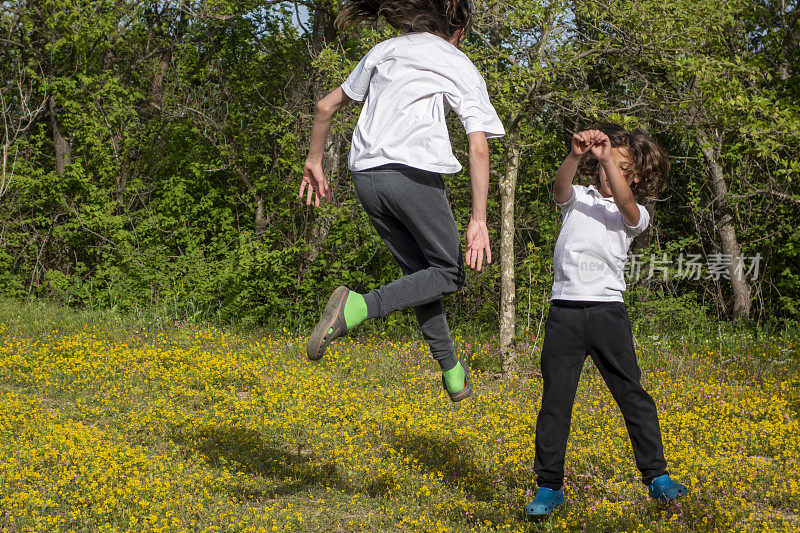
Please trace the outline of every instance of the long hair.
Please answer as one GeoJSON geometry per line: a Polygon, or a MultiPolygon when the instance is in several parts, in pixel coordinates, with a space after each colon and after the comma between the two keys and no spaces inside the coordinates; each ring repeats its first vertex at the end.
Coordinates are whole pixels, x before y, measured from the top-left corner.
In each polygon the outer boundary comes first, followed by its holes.
{"type": "Polygon", "coordinates": [[[641,180],[633,186],[632,190],[637,197],[656,198],[665,187],[667,175],[671,166],[668,155],[664,149],[643,132],[636,131],[631,134],[631,141],[629,149],[639,176],[641,176],[641,180]]]}
{"type": "MultiPolygon", "coordinates": [[[[632,160],[635,172],[641,179],[637,182],[631,184],[631,190],[637,199],[654,198],[663,190],[670,165],[668,156],[662,147],[641,131],[629,132],[620,126],[612,123],[602,123],[592,127],[603,132],[609,137],[612,147],[623,147],[627,150],[632,160]]],[[[579,174],[597,182],[599,174],[599,161],[588,151],[579,166],[579,174]]]]}
{"type": "Polygon", "coordinates": [[[335,24],[340,31],[350,26],[355,26],[364,21],[377,19],[380,15],[393,27],[405,33],[414,32],[428,32],[449,39],[460,30],[468,31],[472,21],[472,7],[469,0],[350,0],[336,18],[335,24]]]}

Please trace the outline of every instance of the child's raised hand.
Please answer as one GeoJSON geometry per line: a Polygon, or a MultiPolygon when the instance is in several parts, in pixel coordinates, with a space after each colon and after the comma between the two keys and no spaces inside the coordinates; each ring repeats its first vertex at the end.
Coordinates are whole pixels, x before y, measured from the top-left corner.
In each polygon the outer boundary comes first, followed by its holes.
{"type": "Polygon", "coordinates": [[[573,135],[572,144],[572,154],[578,157],[582,156],[589,150],[601,161],[609,159],[611,155],[611,144],[607,135],[598,130],[586,130],[573,135]]]}
{"type": "Polygon", "coordinates": [[[579,157],[583,156],[591,147],[593,143],[592,142],[591,130],[589,131],[584,131],[579,133],[575,133],[572,138],[572,146],[571,151],[573,156],[579,157]]]}
{"type": "Polygon", "coordinates": [[[601,162],[605,162],[610,160],[612,151],[611,141],[605,133],[597,130],[589,130],[595,132],[593,138],[593,143],[590,149],[593,155],[601,162]]]}
{"type": "Polygon", "coordinates": [[[312,196],[314,199],[314,206],[319,208],[321,199],[327,198],[330,203],[332,198],[327,180],[324,175],[321,163],[314,163],[307,160],[304,166],[303,175],[298,197],[302,200],[304,193],[306,194],[306,205],[311,205],[312,196]]]}

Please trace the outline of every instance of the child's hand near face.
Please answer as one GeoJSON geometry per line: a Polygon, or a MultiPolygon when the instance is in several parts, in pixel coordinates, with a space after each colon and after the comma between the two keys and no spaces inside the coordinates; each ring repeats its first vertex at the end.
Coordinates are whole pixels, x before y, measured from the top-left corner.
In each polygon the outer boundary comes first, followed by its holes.
{"type": "Polygon", "coordinates": [[[572,182],[582,158],[589,150],[602,162],[607,161],[611,156],[611,144],[608,136],[598,130],[587,130],[572,135],[571,150],[569,155],[559,168],[554,185],[553,195],[556,202],[564,203],[572,196],[572,182]]]}
{"type": "Polygon", "coordinates": [[[611,159],[612,151],[612,147],[611,142],[608,136],[602,132],[597,130],[590,130],[597,133],[594,136],[594,142],[591,148],[592,154],[602,163],[606,163],[611,159]]]}
{"type": "Polygon", "coordinates": [[[591,130],[573,134],[571,149],[571,155],[578,157],[582,157],[591,147],[593,144],[590,134],[591,130]]]}
{"type": "Polygon", "coordinates": [[[626,168],[632,164],[626,148],[623,153],[619,147],[614,148],[608,135],[596,129],[582,131],[573,135],[570,154],[559,169],[554,186],[554,197],[557,202],[562,203],[568,201],[571,195],[571,184],[578,167],[580,161],[589,150],[600,164],[598,179],[598,189],[604,197],[612,196],[624,218],[625,222],[634,227],[639,221],[639,210],[630,187],[631,182],[638,181],[638,177],[632,175],[628,176],[626,171],[619,165],[617,159],[621,159],[626,168]]]}
{"type": "Polygon", "coordinates": [[[600,162],[607,161],[611,155],[611,145],[610,140],[606,134],[598,130],[587,130],[573,135],[572,142],[572,156],[582,157],[589,149],[600,162]]]}

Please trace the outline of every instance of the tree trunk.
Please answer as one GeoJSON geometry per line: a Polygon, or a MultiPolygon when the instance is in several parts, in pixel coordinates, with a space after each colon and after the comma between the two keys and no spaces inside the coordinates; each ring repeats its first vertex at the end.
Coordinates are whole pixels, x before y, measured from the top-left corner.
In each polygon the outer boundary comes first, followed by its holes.
{"type": "Polygon", "coordinates": [[[728,263],[728,271],[733,292],[733,303],[732,314],[733,318],[745,320],[749,317],[751,307],[750,286],[744,274],[740,248],[735,229],[732,211],[726,199],[727,191],[723,169],[719,159],[718,150],[705,130],[699,129],[697,135],[697,140],[708,166],[712,184],[713,202],[715,209],[719,214],[716,218],[715,224],[721,240],[722,253],[731,259],[728,263]]]}
{"type": "Polygon", "coordinates": [[[129,166],[129,156],[124,153],[123,160],[119,173],[119,175],[116,180],[116,198],[121,212],[124,212],[124,195],[127,185],[127,181],[130,173],[129,166]]]}
{"type": "MultiPolygon", "coordinates": [[[[321,52],[326,46],[336,38],[336,30],[334,24],[334,18],[332,14],[322,9],[318,9],[314,12],[312,30],[312,51],[315,56],[321,52]]],[[[310,265],[319,257],[333,221],[333,217],[330,213],[318,212],[312,222],[309,241],[310,251],[306,258],[306,264],[310,265]]],[[[331,133],[326,141],[325,149],[322,162],[323,172],[328,181],[332,192],[334,180],[337,176],[341,157],[341,138],[335,133],[331,133]]],[[[313,72],[313,96],[315,103],[324,97],[325,91],[322,83],[317,75],[313,72]]]]}
{"type": "Polygon", "coordinates": [[[172,53],[171,48],[166,48],[160,55],[159,62],[155,71],[149,92],[149,97],[150,105],[154,107],[159,107],[161,100],[163,83],[167,69],[171,60],[172,53]]]}
{"type": "Polygon", "coordinates": [[[62,176],[70,160],[70,146],[63,134],[58,116],[55,95],[50,94],[49,107],[53,134],[53,138],[55,153],[55,169],[58,174],[62,176]]]}
{"type": "Polygon", "coordinates": [[[268,226],[269,220],[265,218],[263,196],[258,193],[245,172],[239,165],[233,163],[233,167],[235,171],[240,178],[242,182],[253,197],[256,203],[255,218],[255,223],[256,231],[261,231],[268,226]]]}
{"type": "Polygon", "coordinates": [[[782,82],[789,79],[793,70],[793,61],[796,61],[797,56],[796,51],[800,45],[800,14],[797,7],[793,13],[787,14],[786,27],[784,35],[784,56],[777,70],[782,82]]]}
{"type": "Polygon", "coordinates": [[[509,132],[507,140],[508,150],[506,160],[506,171],[499,183],[501,202],[500,256],[501,278],[500,323],[500,341],[501,367],[504,378],[515,376],[518,372],[518,365],[515,347],[515,312],[516,308],[515,281],[515,254],[514,250],[515,222],[514,214],[515,208],[515,191],[520,159],[519,133],[516,128],[509,132]]]}
{"type": "Polygon", "coordinates": [[[13,174],[7,171],[8,156],[8,152],[13,143],[13,136],[9,134],[10,126],[9,115],[4,96],[2,91],[0,91],[0,110],[3,114],[2,120],[4,124],[2,154],[2,173],[0,176],[0,199],[6,193],[10,184],[13,174]]]}
{"type": "MultiPolygon", "coordinates": [[[[315,217],[311,230],[311,234],[309,244],[311,249],[307,257],[308,264],[312,263],[319,257],[333,221],[333,217],[329,212],[315,217]]],[[[323,171],[329,182],[333,183],[339,169],[341,149],[341,137],[336,135],[331,135],[326,142],[326,147],[322,160],[323,171]]]]}
{"type": "Polygon", "coordinates": [[[324,9],[316,9],[313,14],[311,43],[313,52],[315,56],[327,46],[331,42],[336,38],[337,32],[334,24],[335,18],[332,13],[324,9]]]}
{"type": "MultiPolygon", "coordinates": [[[[529,88],[521,105],[510,121],[507,130],[506,142],[508,147],[505,173],[499,184],[501,200],[501,220],[500,249],[501,271],[500,328],[500,344],[501,368],[504,379],[518,374],[519,368],[515,346],[516,324],[515,253],[514,249],[515,227],[515,191],[520,159],[520,138],[519,125],[538,93],[544,81],[544,77],[540,75],[529,88]]],[[[543,61],[545,50],[556,19],[556,7],[554,1],[547,9],[536,53],[539,64],[543,61]]]]}

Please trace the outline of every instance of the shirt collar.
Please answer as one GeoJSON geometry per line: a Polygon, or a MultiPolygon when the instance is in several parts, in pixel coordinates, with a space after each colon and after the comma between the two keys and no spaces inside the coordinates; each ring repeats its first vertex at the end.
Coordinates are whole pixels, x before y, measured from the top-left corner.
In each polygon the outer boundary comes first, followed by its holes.
{"type": "Polygon", "coordinates": [[[609,201],[613,202],[614,201],[613,196],[607,198],[602,195],[596,187],[595,185],[590,185],[587,187],[587,191],[592,192],[600,199],[605,201],[609,201]]]}

